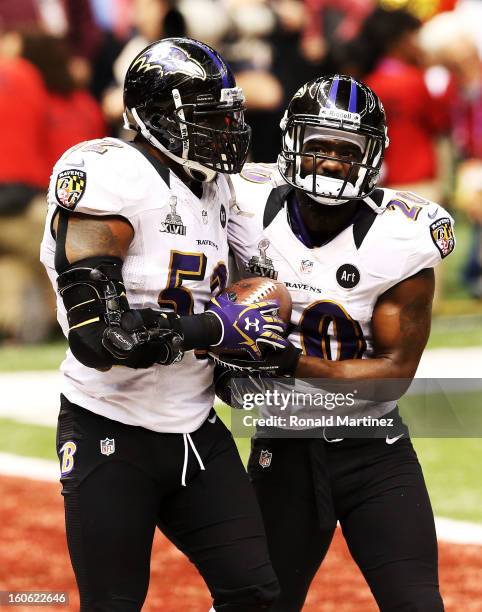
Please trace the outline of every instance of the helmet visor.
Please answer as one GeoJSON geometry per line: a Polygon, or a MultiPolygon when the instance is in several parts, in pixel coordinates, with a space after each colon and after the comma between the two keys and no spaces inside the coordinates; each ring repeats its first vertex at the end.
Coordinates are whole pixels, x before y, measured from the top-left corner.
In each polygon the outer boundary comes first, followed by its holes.
{"type": "Polygon", "coordinates": [[[178,111],[177,116],[179,123],[187,126],[189,141],[189,158],[201,164],[206,167],[222,173],[232,174],[240,172],[246,160],[249,148],[251,136],[251,128],[244,122],[244,106],[226,108],[225,104],[220,104],[215,106],[199,105],[189,109],[189,105],[182,107],[184,111],[183,116],[178,111]]]}
{"type": "Polygon", "coordinates": [[[289,119],[283,131],[283,144],[280,159],[280,170],[285,179],[294,186],[307,192],[314,197],[329,201],[345,201],[349,199],[360,199],[366,197],[372,190],[382,161],[383,141],[380,135],[325,126],[314,118],[294,115],[289,119]]]}

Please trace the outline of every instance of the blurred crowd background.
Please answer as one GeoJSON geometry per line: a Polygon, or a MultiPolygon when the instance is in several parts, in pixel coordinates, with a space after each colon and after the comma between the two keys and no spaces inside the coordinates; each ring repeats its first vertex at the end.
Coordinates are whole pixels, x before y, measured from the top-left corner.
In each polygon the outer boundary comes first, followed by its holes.
{"type": "Polygon", "coordinates": [[[186,35],[211,44],[228,59],[247,98],[247,119],[253,129],[252,161],[275,162],[280,145],[279,121],[286,103],[302,83],[321,74],[345,72],[365,81],[382,99],[387,113],[390,141],[383,170],[382,185],[412,191],[446,206],[468,230],[463,237],[468,244],[459,279],[476,304],[482,297],[482,0],[12,0],[0,0],[0,342],[40,342],[55,333],[54,295],[37,259],[46,211],[45,194],[53,164],[65,149],[83,140],[110,135],[126,137],[122,129],[122,81],[132,58],[149,43],[167,36],[186,35]]]}

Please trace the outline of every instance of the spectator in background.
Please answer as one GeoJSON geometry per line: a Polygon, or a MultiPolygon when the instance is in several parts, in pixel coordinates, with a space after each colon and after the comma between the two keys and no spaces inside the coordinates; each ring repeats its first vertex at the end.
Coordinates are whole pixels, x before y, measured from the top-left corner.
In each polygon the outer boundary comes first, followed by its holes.
{"type": "Polygon", "coordinates": [[[350,45],[352,66],[357,76],[362,78],[379,96],[385,107],[390,134],[390,146],[386,152],[383,181],[387,187],[402,191],[412,191],[432,201],[440,201],[441,195],[436,175],[437,165],[435,142],[436,136],[449,127],[449,115],[447,103],[443,98],[434,98],[430,93],[424,80],[423,53],[418,43],[418,38],[421,22],[409,13],[402,10],[388,11],[378,7],[365,20],[358,36],[350,45]],[[407,152],[410,152],[410,162],[407,164],[407,152]]]}
{"type": "Polygon", "coordinates": [[[132,8],[133,25],[136,31],[135,35],[126,43],[113,65],[114,84],[104,92],[102,104],[104,114],[109,122],[114,127],[120,127],[123,111],[123,84],[125,75],[130,64],[139,52],[151,43],[162,38],[174,36],[182,36],[186,35],[184,19],[177,9],[174,0],[134,0],[132,8]]]}
{"type": "Polygon", "coordinates": [[[482,64],[476,44],[476,40],[471,31],[470,25],[459,11],[438,15],[426,24],[422,31],[421,42],[432,64],[446,69],[446,74],[434,71],[440,87],[446,86],[450,101],[452,137],[456,161],[454,203],[468,218],[472,225],[472,242],[467,263],[464,268],[464,279],[472,295],[478,299],[482,299],[482,64]]]}
{"type": "Polygon", "coordinates": [[[53,163],[64,150],[83,140],[105,136],[105,126],[99,106],[87,91],[76,88],[70,71],[69,53],[64,41],[40,32],[26,34],[7,32],[0,37],[0,112],[3,119],[2,134],[5,145],[0,153],[0,277],[0,301],[2,305],[0,319],[0,338],[28,342],[41,341],[48,335],[55,321],[52,316],[52,294],[47,278],[38,262],[39,245],[42,237],[45,212],[45,193],[53,163]]]}
{"type": "Polygon", "coordinates": [[[252,128],[251,155],[254,160],[261,162],[270,162],[275,159],[279,143],[277,135],[284,93],[281,80],[274,72],[275,49],[272,38],[277,29],[277,16],[272,6],[263,0],[229,0],[227,6],[231,20],[231,31],[224,49],[225,55],[235,72],[236,80],[246,96],[247,112],[247,120],[252,128]]]}
{"type": "Polygon", "coordinates": [[[32,33],[23,36],[23,57],[37,67],[41,74],[48,91],[48,113],[47,134],[44,144],[44,155],[49,171],[65,150],[82,141],[100,138],[106,135],[106,125],[99,105],[86,89],[76,87],[70,68],[70,54],[65,40],[42,33],[32,33]]]}
{"type": "Polygon", "coordinates": [[[12,32],[0,36],[0,115],[2,119],[2,146],[0,155],[0,339],[40,340],[46,332],[52,318],[48,311],[44,290],[46,286],[39,282],[38,254],[45,208],[43,191],[48,186],[49,170],[44,155],[48,116],[48,95],[40,73],[27,61],[16,56],[21,47],[20,38],[12,32]],[[39,301],[39,308],[32,307],[39,301]]]}
{"type": "Polygon", "coordinates": [[[366,17],[372,10],[374,6],[374,0],[304,0],[306,11],[306,23],[303,33],[302,44],[305,56],[313,61],[320,61],[329,53],[330,47],[347,42],[355,37],[358,33],[361,25],[366,17]]]}

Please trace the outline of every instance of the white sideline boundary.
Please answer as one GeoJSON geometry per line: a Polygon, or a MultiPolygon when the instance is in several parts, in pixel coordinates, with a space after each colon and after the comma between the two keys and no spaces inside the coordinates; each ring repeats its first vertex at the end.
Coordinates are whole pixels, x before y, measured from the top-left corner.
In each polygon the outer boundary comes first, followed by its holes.
{"type": "MultiPolygon", "coordinates": [[[[62,374],[58,371],[32,371],[20,372],[0,373],[0,387],[2,391],[0,399],[0,418],[12,419],[20,422],[48,426],[56,426],[60,403],[59,396],[62,383],[62,374]]],[[[465,348],[448,348],[432,349],[424,351],[416,374],[417,378],[450,379],[475,379],[473,383],[482,384],[480,369],[482,361],[482,347],[467,347],[465,348]]]]}
{"type": "MultiPolygon", "coordinates": [[[[53,481],[58,482],[59,476],[59,466],[57,462],[48,460],[19,456],[7,453],[0,453],[0,474],[8,476],[21,477],[41,481],[53,481]]],[[[482,525],[480,524],[455,520],[436,516],[435,521],[438,540],[449,543],[475,545],[482,546],[482,525]]]]}

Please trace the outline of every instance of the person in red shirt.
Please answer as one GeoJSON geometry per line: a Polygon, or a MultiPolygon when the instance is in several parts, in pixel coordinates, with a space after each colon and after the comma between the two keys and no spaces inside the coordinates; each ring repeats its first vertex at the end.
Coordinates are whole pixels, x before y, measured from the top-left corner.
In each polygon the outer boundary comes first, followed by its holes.
{"type": "Polygon", "coordinates": [[[390,146],[386,153],[383,181],[388,187],[408,191],[414,191],[430,200],[438,201],[440,197],[436,178],[437,168],[435,141],[438,134],[450,127],[450,114],[448,105],[444,98],[434,98],[426,87],[422,65],[423,55],[418,43],[418,38],[421,22],[408,12],[401,10],[390,11],[378,8],[367,17],[353,48],[357,50],[359,72],[365,83],[375,91],[384,104],[390,131],[390,146]],[[411,162],[407,164],[407,153],[411,162]]]}
{"type": "Polygon", "coordinates": [[[22,58],[0,56],[0,115],[2,119],[2,141],[4,145],[0,150],[0,275],[2,281],[0,285],[0,339],[38,340],[45,335],[52,319],[47,306],[44,291],[47,287],[42,281],[42,274],[38,261],[42,216],[38,214],[44,208],[42,191],[48,186],[49,171],[43,152],[47,131],[48,95],[41,76],[36,68],[22,58]]]}
{"type": "Polygon", "coordinates": [[[33,189],[47,187],[49,175],[48,167],[43,158],[43,148],[47,131],[48,95],[41,76],[37,69],[30,63],[20,58],[10,58],[0,57],[0,114],[2,118],[2,141],[8,144],[0,149],[0,201],[2,188],[12,184],[21,184],[33,189]]]}
{"type": "Polygon", "coordinates": [[[86,89],[76,87],[74,80],[69,69],[70,54],[64,40],[42,33],[32,33],[23,36],[23,48],[22,55],[36,66],[40,71],[48,91],[49,104],[47,136],[44,145],[44,156],[49,171],[64,151],[79,142],[106,136],[107,130],[100,106],[86,89]]]}

